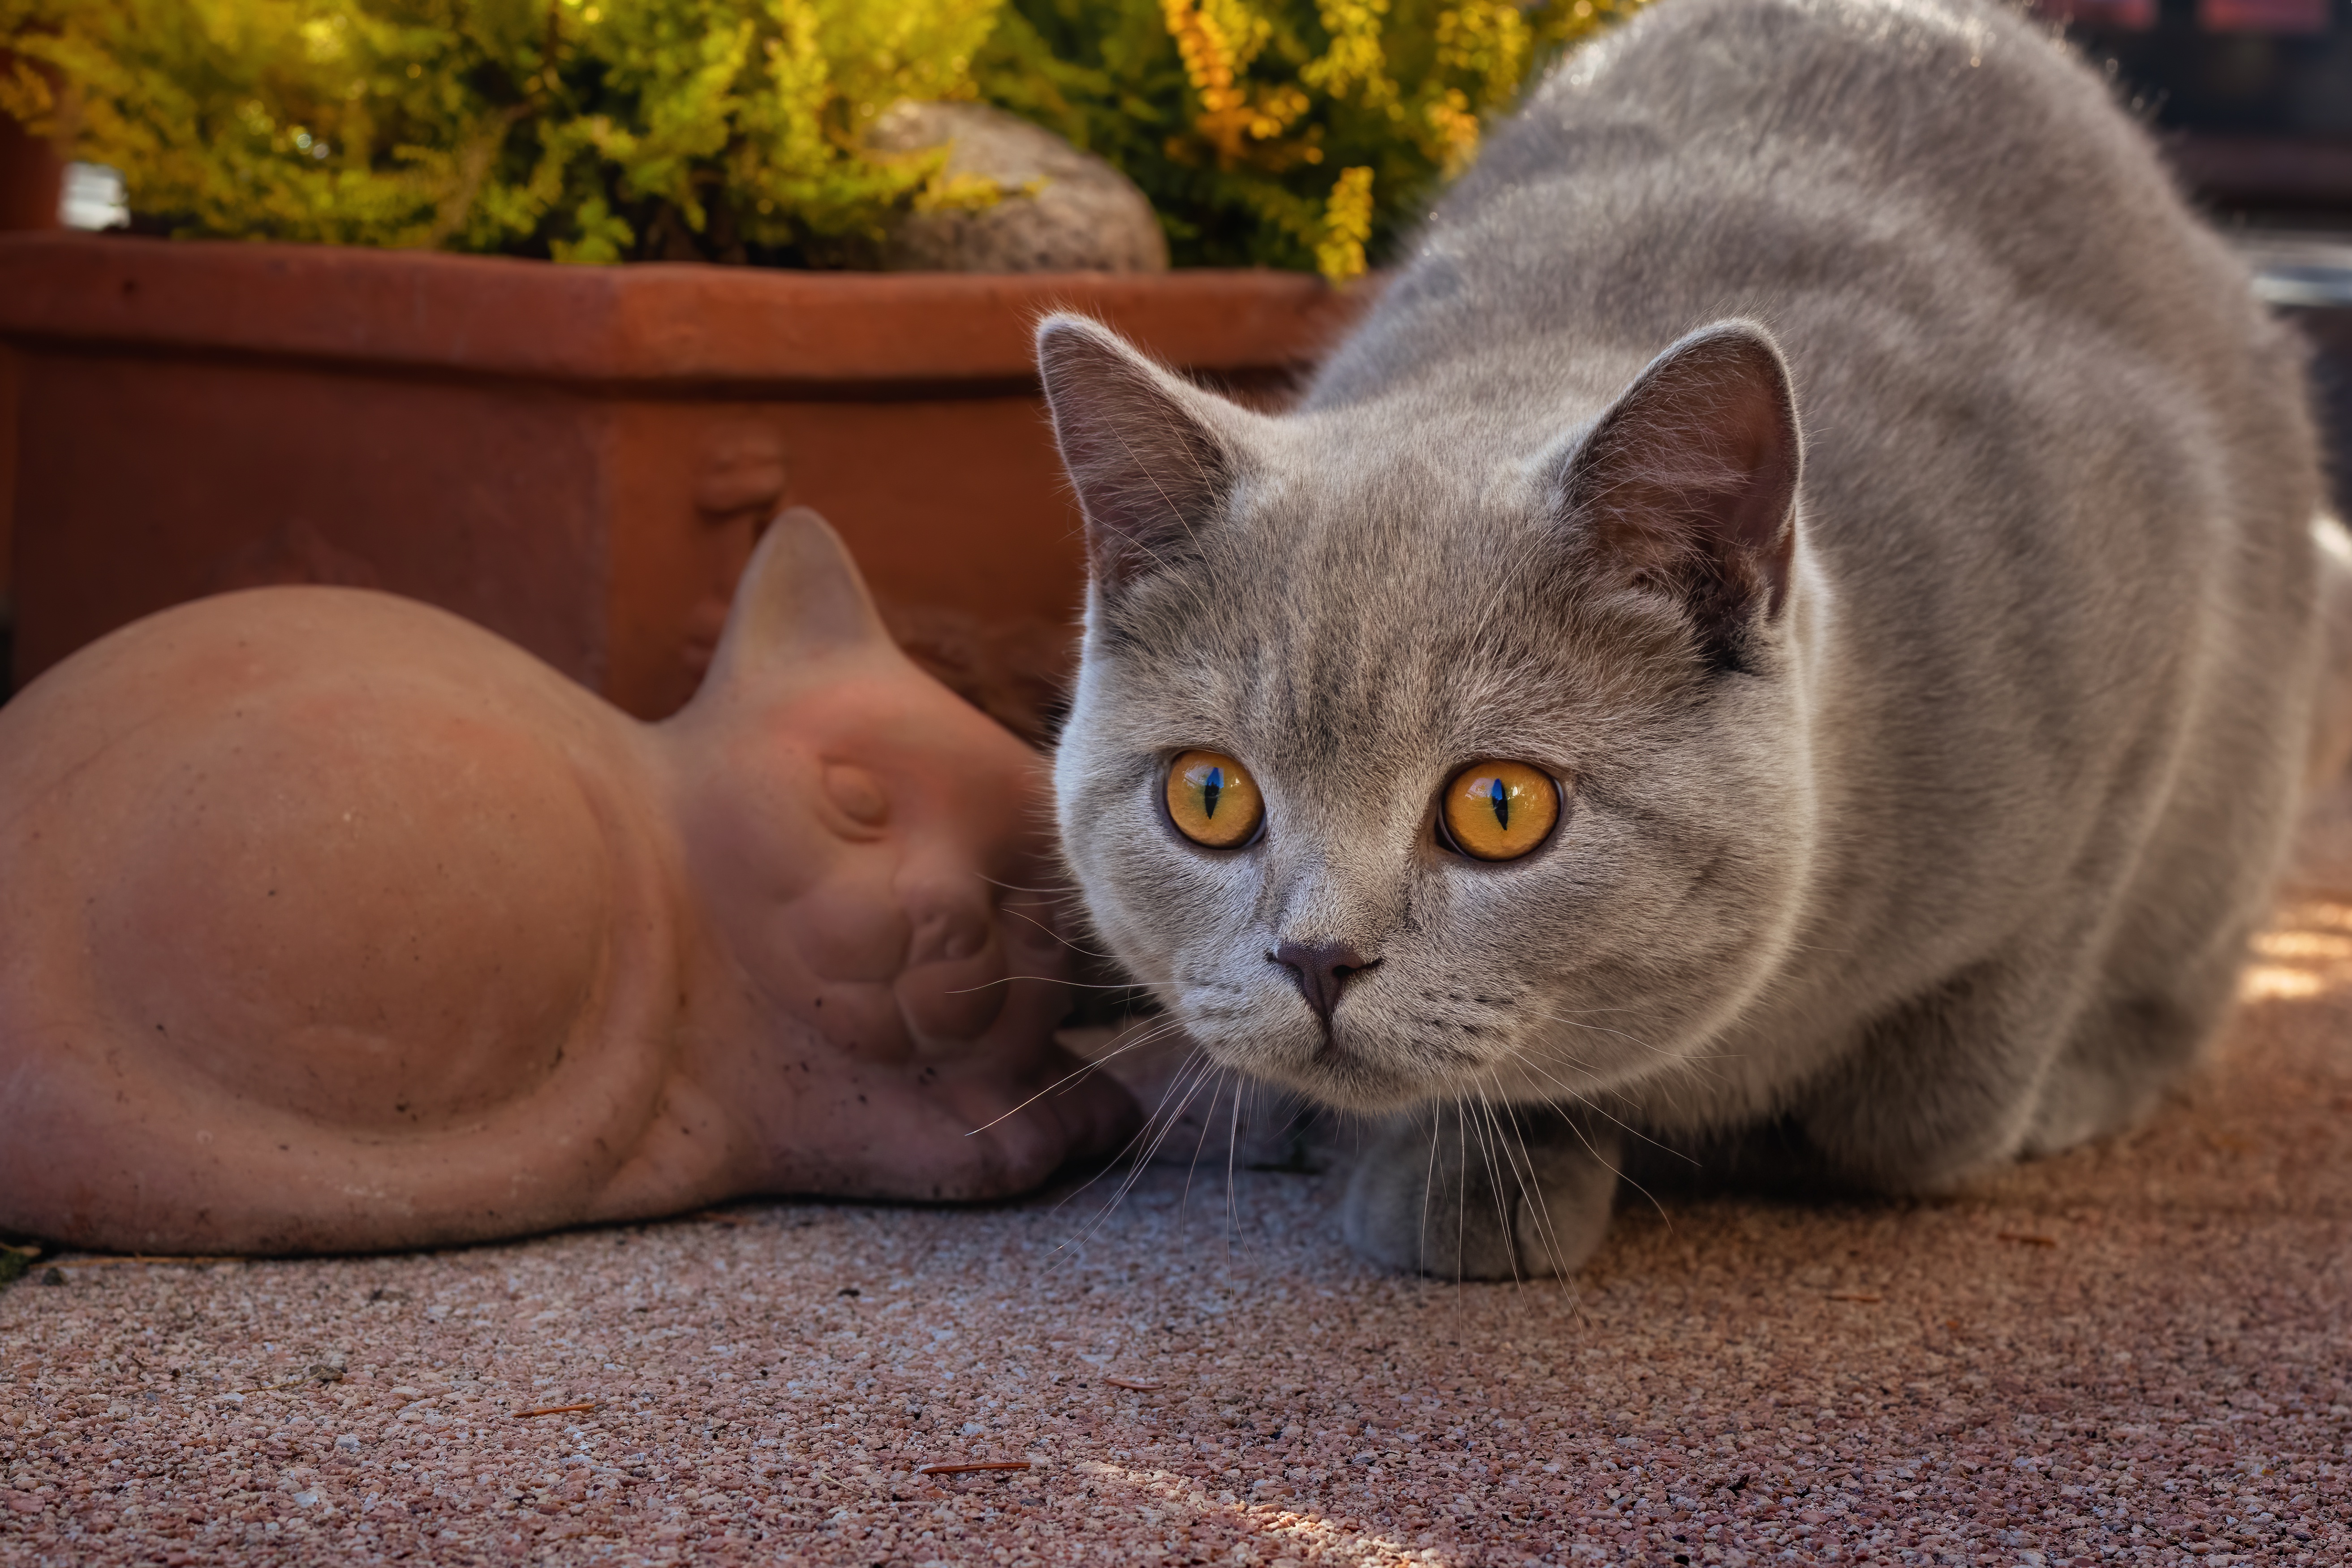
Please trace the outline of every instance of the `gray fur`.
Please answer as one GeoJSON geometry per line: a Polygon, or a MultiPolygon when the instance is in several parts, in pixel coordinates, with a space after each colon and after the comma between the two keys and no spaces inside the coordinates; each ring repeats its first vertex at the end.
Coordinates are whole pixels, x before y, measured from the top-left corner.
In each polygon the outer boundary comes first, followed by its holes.
{"type": "Polygon", "coordinates": [[[1619,1144],[1738,1153],[1763,1136],[1837,1178],[1911,1192],[2126,1124],[2215,1033],[2283,851],[2309,749],[2321,659],[2320,483],[2298,353],[2094,74],[2009,10],[1970,0],[1664,0],[1553,73],[1443,203],[1400,276],[1289,416],[1252,415],[1165,375],[1092,323],[1057,317],[1040,329],[1041,365],[1095,553],[1084,668],[1055,773],[1066,852],[1101,934],[1217,1062],[1393,1121],[1359,1171],[1349,1233],[1376,1259],[1472,1276],[1573,1268],[1601,1233],[1619,1144]],[[1447,853],[1432,835],[1435,796],[1454,768],[1487,755],[1538,763],[1570,784],[1553,841],[1522,861],[1484,865],[1447,853]],[[1268,828],[1250,849],[1210,852],[1180,838],[1158,805],[1167,759],[1195,745],[1240,757],[1265,791],[1268,828]],[[1345,941],[1381,963],[1348,982],[1329,1037],[1269,951],[1280,941],[1345,941]],[[1776,415],[1792,401],[1803,447],[1795,506],[1756,524],[1779,472],[1776,415]],[[1664,393],[1621,404],[1645,370],[1664,393]]]}

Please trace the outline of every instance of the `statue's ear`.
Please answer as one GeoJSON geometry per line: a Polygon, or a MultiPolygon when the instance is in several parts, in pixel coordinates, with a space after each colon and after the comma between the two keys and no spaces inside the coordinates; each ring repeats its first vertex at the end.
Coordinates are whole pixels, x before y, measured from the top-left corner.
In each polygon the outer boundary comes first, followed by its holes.
{"type": "Polygon", "coordinates": [[[1110,330],[1083,317],[1057,313],[1040,323],[1036,342],[1039,369],[1061,455],[1084,513],[1091,577],[1097,593],[1113,598],[1134,580],[1158,571],[1177,569],[1193,555],[1205,531],[1216,526],[1240,471],[1236,434],[1250,416],[1243,410],[1176,377],[1139,353],[1110,330]]]}
{"type": "Polygon", "coordinates": [[[1778,347],[1762,326],[1727,320],[1684,337],[1654,360],[1588,432],[1550,459],[1549,504],[1581,573],[1599,586],[1662,595],[1678,604],[1717,664],[1737,665],[1748,630],[1783,609],[1793,563],[1801,446],[1789,373],[1778,347]]]}
{"type": "Polygon", "coordinates": [[[740,579],[706,684],[715,688],[734,679],[773,672],[789,674],[806,665],[854,655],[895,648],[852,557],[826,520],[809,508],[794,506],[771,521],[740,579]]]}

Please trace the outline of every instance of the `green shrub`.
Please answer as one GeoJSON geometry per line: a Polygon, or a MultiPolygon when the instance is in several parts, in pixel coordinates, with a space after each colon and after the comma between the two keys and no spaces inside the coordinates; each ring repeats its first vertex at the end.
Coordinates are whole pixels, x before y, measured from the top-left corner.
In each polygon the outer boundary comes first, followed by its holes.
{"type": "MultiPolygon", "coordinates": [[[[1000,0],[0,0],[6,38],[20,55],[46,61],[79,88],[81,154],[123,170],[132,206],[190,234],[534,254],[585,261],[704,255],[730,259],[809,260],[874,237],[883,216],[900,206],[992,199],[995,190],[939,181],[939,157],[872,158],[858,151],[864,126],[892,100],[971,97],[971,58],[993,26],[1000,0]]],[[[53,124],[58,111],[31,71],[20,68],[0,107],[53,124]]]]}
{"type": "Polygon", "coordinates": [[[1180,262],[1315,267],[1338,279],[1358,272],[1475,150],[1482,118],[1507,106],[1538,60],[1641,0],[1549,0],[1528,13],[1499,0],[0,0],[0,40],[18,59],[0,79],[0,110],[73,138],[80,155],[123,170],[133,209],[185,234],[507,252],[582,261],[688,258],[824,266],[866,262],[892,214],[937,205],[984,205],[1001,194],[988,182],[942,179],[939,155],[872,155],[862,140],[873,119],[897,99],[988,99],[1045,124],[1123,168],[1155,202],[1180,262]]]}

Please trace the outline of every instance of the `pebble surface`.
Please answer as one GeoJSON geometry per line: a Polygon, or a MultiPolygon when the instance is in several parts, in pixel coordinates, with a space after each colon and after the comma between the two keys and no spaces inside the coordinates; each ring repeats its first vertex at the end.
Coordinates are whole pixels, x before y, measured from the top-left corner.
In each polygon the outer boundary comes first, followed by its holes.
{"type": "Polygon", "coordinates": [[[2137,1131],[1925,1202],[1804,1205],[1745,1197],[1629,1201],[1595,1261],[1571,1284],[1459,1286],[1370,1273],[1337,1239],[1338,1174],[1147,1169],[1114,1207],[1097,1186],[979,1211],[761,1202],[704,1216],[425,1255],[278,1262],[45,1261],[0,1296],[0,1563],[99,1565],[281,1563],[2343,1563],[2352,1561],[2352,898],[2292,894],[2246,977],[2247,1004],[2217,1059],[2137,1131]],[[1029,1468],[921,1474],[922,1465],[1025,1460],[1029,1468]]]}

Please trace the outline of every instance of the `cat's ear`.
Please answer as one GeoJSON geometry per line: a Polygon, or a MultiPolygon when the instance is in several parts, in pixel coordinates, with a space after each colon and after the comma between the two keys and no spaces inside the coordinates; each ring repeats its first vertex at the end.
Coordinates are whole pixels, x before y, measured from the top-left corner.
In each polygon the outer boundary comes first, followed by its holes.
{"type": "Polygon", "coordinates": [[[792,675],[805,666],[895,647],[855,563],[836,533],[820,514],[803,506],[782,511],[768,525],[740,580],[705,686],[715,689],[753,675],[772,672],[792,675]]]}
{"type": "Polygon", "coordinates": [[[1234,428],[1245,416],[1233,405],[1179,379],[1141,354],[1108,329],[1083,317],[1056,313],[1040,323],[1036,342],[1039,367],[1062,457],[1085,515],[1090,568],[1097,591],[1113,595],[1139,575],[1177,566],[1192,555],[1202,531],[1213,526],[1237,478],[1234,428]]]}
{"type": "Polygon", "coordinates": [[[1755,323],[1730,320],[1683,337],[1652,362],[1582,439],[1553,461],[1549,503],[1573,540],[1579,567],[1612,586],[1667,595],[1680,603],[1717,661],[1737,662],[1745,630],[1759,617],[1777,615],[1786,600],[1795,546],[1795,502],[1801,462],[1801,444],[1787,366],[1769,333],[1755,323]]]}

